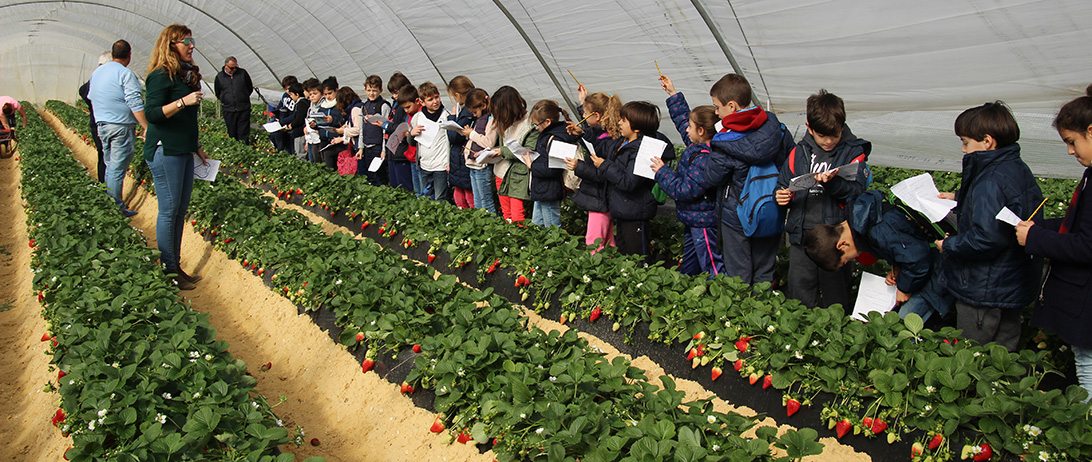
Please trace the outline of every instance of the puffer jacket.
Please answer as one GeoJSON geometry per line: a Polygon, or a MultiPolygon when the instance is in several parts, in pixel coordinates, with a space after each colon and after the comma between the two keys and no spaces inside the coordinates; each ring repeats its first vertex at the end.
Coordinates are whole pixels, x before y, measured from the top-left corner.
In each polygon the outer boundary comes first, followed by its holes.
{"type": "Polygon", "coordinates": [[[706,174],[711,153],[710,145],[702,143],[693,143],[688,134],[690,108],[681,92],[668,98],[667,102],[671,118],[687,147],[680,157],[675,169],[665,166],[657,171],[655,178],[661,189],[675,200],[677,219],[688,227],[704,228],[715,227],[717,223],[717,208],[716,187],[709,180],[706,174]]]}
{"type": "MultiPolygon", "coordinates": [[[[800,244],[804,228],[806,209],[813,207],[821,207],[821,224],[837,224],[844,220],[845,213],[844,209],[845,203],[849,198],[865,191],[871,181],[871,173],[866,164],[867,158],[871,151],[871,143],[853,135],[848,126],[844,126],[841,139],[834,149],[830,165],[834,168],[854,162],[862,163],[854,180],[850,181],[838,176],[821,186],[822,194],[812,194],[808,191],[797,191],[788,207],[785,230],[790,244],[800,244]]],[[[787,187],[793,178],[813,171],[812,152],[820,149],[809,132],[790,152],[780,172],[778,183],[779,188],[787,187]]]]}
{"type": "Polygon", "coordinates": [[[577,136],[567,134],[565,122],[556,121],[541,132],[537,141],[535,150],[539,155],[531,165],[531,180],[529,194],[531,200],[538,201],[561,201],[565,195],[565,189],[562,181],[564,169],[560,168],[550,168],[548,155],[552,142],[563,142],[572,144],[579,142],[577,136]]]}
{"type": "MultiPolygon", "coordinates": [[[[650,220],[655,216],[658,204],[652,194],[652,189],[655,184],[654,180],[635,175],[633,171],[640,145],[646,137],[642,136],[635,140],[627,143],[617,149],[617,153],[610,158],[605,159],[599,168],[608,185],[608,201],[611,217],[617,220],[637,221],[650,220]]],[[[668,143],[660,157],[668,161],[674,157],[674,151],[670,142],[658,132],[653,136],[668,143]]]]}
{"type": "Polygon", "coordinates": [[[959,300],[972,306],[996,308],[1022,308],[1032,303],[1038,290],[1041,273],[1041,260],[1027,255],[1017,242],[1012,226],[996,219],[996,214],[1005,206],[1019,217],[1026,217],[1037,209],[1044,197],[1029,167],[1021,160],[1019,144],[1013,144],[996,150],[975,152],[964,155],[960,190],[956,194],[957,205],[954,210],[957,215],[958,233],[943,240],[942,250],[946,257],[945,278],[947,287],[959,300]]]}
{"type": "MultiPolygon", "coordinates": [[[[585,159],[578,161],[574,172],[581,180],[580,187],[573,193],[572,202],[588,212],[609,213],[607,185],[602,177],[602,172],[595,167],[589,156],[585,159]]],[[[583,137],[590,145],[595,146],[599,156],[607,155],[606,151],[601,151],[600,147],[607,143],[617,141],[611,139],[609,133],[596,125],[584,131],[583,137]]]]}
{"type": "MultiPolygon", "coordinates": [[[[469,169],[467,168],[463,152],[468,141],[467,137],[456,131],[448,130],[447,135],[449,140],[450,146],[449,170],[448,181],[451,186],[467,190],[472,189],[469,169]]],[[[461,127],[472,126],[477,122],[477,118],[467,109],[461,108],[458,114],[449,115],[448,120],[456,122],[461,127]]]]}

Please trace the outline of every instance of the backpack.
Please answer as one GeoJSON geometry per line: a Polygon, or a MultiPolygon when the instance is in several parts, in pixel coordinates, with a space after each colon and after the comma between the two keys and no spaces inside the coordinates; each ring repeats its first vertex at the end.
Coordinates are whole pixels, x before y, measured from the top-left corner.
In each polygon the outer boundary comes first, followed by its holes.
{"type": "Polygon", "coordinates": [[[758,238],[777,235],[784,231],[785,215],[784,209],[776,203],[775,194],[779,177],[779,172],[775,163],[771,162],[763,165],[755,165],[750,167],[743,187],[740,191],[737,213],[745,236],[758,238]]]}
{"type": "MultiPolygon", "coordinates": [[[[739,203],[737,207],[737,214],[744,232],[745,236],[758,238],[778,235],[783,232],[785,223],[785,210],[776,203],[775,195],[780,174],[776,161],[749,167],[746,179],[742,188],[739,193],[739,203]]],[[[791,135],[784,124],[781,125],[782,138],[788,136],[791,141],[791,135]]]]}

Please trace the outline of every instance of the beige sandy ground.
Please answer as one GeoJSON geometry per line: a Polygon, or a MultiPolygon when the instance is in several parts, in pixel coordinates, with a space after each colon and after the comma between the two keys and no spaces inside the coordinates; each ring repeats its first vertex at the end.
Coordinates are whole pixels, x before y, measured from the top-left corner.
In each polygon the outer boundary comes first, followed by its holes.
{"type": "MultiPolygon", "coordinates": [[[[302,457],[321,455],[332,461],[433,461],[492,460],[491,453],[481,454],[467,446],[443,444],[440,438],[427,432],[434,417],[399,394],[396,386],[378,378],[375,374],[360,374],[357,362],[344,348],[334,343],[306,317],[298,316],[292,303],[265,287],[261,280],[201,240],[187,224],[183,245],[182,266],[206,277],[194,291],[183,293],[195,309],[212,314],[210,321],[218,330],[218,337],[231,343],[231,353],[254,366],[252,372],[258,379],[258,390],[274,404],[282,394],[289,399],[274,410],[289,425],[300,425],[306,430],[308,439],[316,436],[322,442],[319,447],[285,448],[302,457]],[[267,372],[256,371],[256,365],[272,361],[273,367],[267,372]]],[[[140,212],[131,222],[154,242],[155,200],[133,185],[126,184],[126,196],[131,208],[140,212]]],[[[864,461],[870,458],[832,439],[823,439],[826,449],[824,455],[805,459],[811,461],[864,461]]],[[[85,165],[93,165],[95,151],[48,115],[44,115],[85,165]]],[[[713,396],[695,382],[675,379],[690,400],[713,396]]],[[[651,378],[664,374],[662,368],[646,357],[633,358],[634,365],[645,369],[651,378]]],[[[278,201],[279,206],[300,210],[329,232],[348,231],[299,208],[278,201]]],[[[544,329],[567,330],[565,326],[527,311],[534,324],[544,329]]],[[[583,332],[585,338],[612,356],[620,354],[614,347],[583,332]]],[[[718,399],[717,410],[734,410],[745,415],[755,415],[751,409],[734,407],[718,399]]],[[[28,276],[24,299],[34,307],[28,276]]],[[[51,412],[52,395],[45,395],[46,411],[51,412]]],[[[762,425],[778,425],[774,419],[765,418],[762,425]]],[[[57,435],[58,451],[67,443],[57,435]]],[[[44,357],[39,359],[43,370],[47,361],[44,357]]],[[[42,418],[48,428],[48,414],[42,418]]],[[[41,384],[48,377],[43,372],[41,384]]]]}

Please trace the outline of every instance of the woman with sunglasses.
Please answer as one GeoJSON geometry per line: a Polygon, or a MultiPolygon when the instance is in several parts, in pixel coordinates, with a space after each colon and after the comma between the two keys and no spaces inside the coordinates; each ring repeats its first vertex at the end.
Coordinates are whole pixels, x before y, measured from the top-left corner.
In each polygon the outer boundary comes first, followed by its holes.
{"type": "Polygon", "coordinates": [[[201,76],[198,67],[193,64],[194,41],[191,30],[184,25],[172,24],[164,29],[158,37],[149,62],[146,84],[146,99],[145,108],[149,126],[144,146],[144,157],[151,170],[157,195],[159,209],[156,226],[156,237],[165,274],[173,275],[174,281],[181,290],[190,290],[201,277],[187,275],[180,266],[180,252],[183,228],[193,186],[194,154],[204,163],[208,157],[199,144],[197,121],[202,94],[200,90],[201,76]]]}

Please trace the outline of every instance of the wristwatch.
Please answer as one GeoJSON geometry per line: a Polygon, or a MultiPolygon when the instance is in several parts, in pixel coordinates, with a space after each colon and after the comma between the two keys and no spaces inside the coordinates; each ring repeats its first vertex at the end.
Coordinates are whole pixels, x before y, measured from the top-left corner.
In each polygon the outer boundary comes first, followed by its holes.
{"type": "Polygon", "coordinates": [[[176,104],[177,108],[181,109],[182,108],[185,106],[183,101],[184,100],[180,99],[176,101],[176,104]]]}

